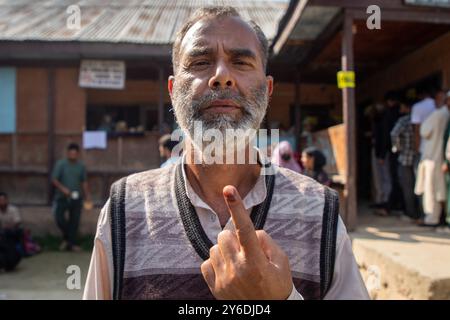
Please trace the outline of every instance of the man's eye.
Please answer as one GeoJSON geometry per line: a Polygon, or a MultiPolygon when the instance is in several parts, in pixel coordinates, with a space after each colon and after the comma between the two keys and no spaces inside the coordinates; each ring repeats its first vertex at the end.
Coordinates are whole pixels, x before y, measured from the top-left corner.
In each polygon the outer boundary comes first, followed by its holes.
{"type": "Polygon", "coordinates": [[[192,66],[202,66],[209,65],[209,61],[203,60],[204,61],[199,61],[192,63],[192,66]]]}
{"type": "Polygon", "coordinates": [[[234,61],[235,66],[236,65],[249,66],[250,64],[245,61],[241,60],[238,60],[234,61]]]}

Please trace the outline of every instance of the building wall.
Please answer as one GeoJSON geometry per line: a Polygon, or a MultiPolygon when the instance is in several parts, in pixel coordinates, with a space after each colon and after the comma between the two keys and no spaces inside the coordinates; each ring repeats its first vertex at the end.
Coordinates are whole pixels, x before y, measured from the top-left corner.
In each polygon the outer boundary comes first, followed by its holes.
{"type": "Polygon", "coordinates": [[[417,81],[436,72],[442,72],[443,80],[443,86],[447,88],[450,87],[450,32],[410,54],[392,65],[369,78],[361,84],[359,89],[357,89],[357,100],[361,101],[367,98],[373,98],[377,100],[381,100],[386,92],[390,90],[394,90],[402,88],[415,81],[417,81]]]}
{"type": "Polygon", "coordinates": [[[45,170],[47,165],[48,147],[47,143],[48,115],[48,71],[43,68],[17,68],[17,102],[16,106],[17,114],[17,133],[14,144],[15,149],[13,162],[18,167],[39,170],[45,170]]]}
{"type": "Polygon", "coordinates": [[[46,133],[48,116],[47,112],[48,96],[48,73],[47,69],[41,68],[17,68],[17,132],[22,133],[46,133]]]}
{"type": "Polygon", "coordinates": [[[83,131],[85,122],[86,110],[86,89],[78,87],[78,68],[65,68],[63,69],[57,69],[55,73],[55,134],[68,134],[72,133],[79,134],[83,131]]]}
{"type": "MultiPolygon", "coordinates": [[[[103,105],[104,104],[122,105],[131,104],[146,104],[153,103],[157,104],[159,100],[159,85],[158,81],[144,80],[126,80],[125,90],[113,90],[87,89],[87,101],[91,104],[103,105]]],[[[163,85],[164,95],[164,102],[169,104],[170,98],[167,89],[166,80],[163,85]]]]}
{"type": "MultiPolygon", "coordinates": [[[[295,84],[287,83],[279,83],[275,82],[273,95],[271,99],[267,117],[269,122],[278,122],[287,129],[291,122],[290,115],[290,106],[295,104],[295,84]]],[[[338,116],[341,114],[341,96],[339,91],[336,86],[330,85],[308,84],[301,84],[299,93],[300,99],[300,105],[331,105],[335,108],[332,109],[332,114],[338,116]]]]}

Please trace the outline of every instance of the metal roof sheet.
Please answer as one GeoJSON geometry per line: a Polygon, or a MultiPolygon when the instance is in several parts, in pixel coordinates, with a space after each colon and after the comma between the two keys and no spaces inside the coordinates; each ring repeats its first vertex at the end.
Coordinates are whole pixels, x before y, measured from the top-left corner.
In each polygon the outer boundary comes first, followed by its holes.
{"type": "Polygon", "coordinates": [[[286,9],[288,4],[287,0],[249,0],[245,1],[231,0],[81,0],[77,1],[69,0],[0,0],[0,40],[15,41],[69,41],[123,43],[152,44],[173,44],[177,30],[193,11],[202,6],[209,5],[228,5],[236,7],[241,15],[245,18],[251,18],[261,27],[269,40],[273,38],[277,32],[278,24],[286,9]],[[67,10],[70,5],[76,5],[80,8],[81,26],[79,30],[67,28],[67,22],[70,15],[67,10]]]}

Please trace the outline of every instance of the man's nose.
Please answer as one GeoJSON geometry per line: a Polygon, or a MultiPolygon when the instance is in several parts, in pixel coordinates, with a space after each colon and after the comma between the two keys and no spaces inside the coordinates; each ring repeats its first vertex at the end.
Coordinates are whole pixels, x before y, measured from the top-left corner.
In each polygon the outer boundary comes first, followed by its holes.
{"type": "Polygon", "coordinates": [[[216,68],[215,71],[216,71],[214,75],[210,78],[209,83],[209,87],[212,89],[230,89],[234,87],[235,85],[235,81],[232,76],[230,71],[224,63],[219,63],[216,68]]]}

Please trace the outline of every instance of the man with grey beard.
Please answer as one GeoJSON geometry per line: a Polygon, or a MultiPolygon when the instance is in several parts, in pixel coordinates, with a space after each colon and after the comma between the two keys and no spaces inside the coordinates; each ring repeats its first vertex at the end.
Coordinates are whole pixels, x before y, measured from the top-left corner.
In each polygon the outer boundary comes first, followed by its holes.
{"type": "MultiPolygon", "coordinates": [[[[201,124],[205,130],[215,130],[223,134],[228,130],[243,130],[258,129],[264,117],[273,88],[273,78],[266,75],[268,43],[261,29],[252,22],[244,21],[235,9],[228,7],[209,7],[200,9],[191,16],[178,33],[173,46],[173,75],[168,78],[168,87],[178,124],[185,134],[185,148],[181,162],[164,168],[151,170],[123,178],[112,186],[111,195],[100,214],[93,253],[84,293],[84,299],[357,299],[367,299],[368,295],[353,255],[349,238],[338,213],[338,200],[336,192],[288,169],[271,166],[259,151],[257,163],[237,163],[233,162],[207,163],[203,161],[203,141],[197,142],[194,136],[196,122],[201,124]],[[195,150],[201,155],[199,164],[195,160],[195,150]]],[[[251,143],[245,143],[243,150],[235,148],[235,155],[252,150],[251,143]]],[[[239,143],[227,141],[230,146],[239,143]]]]}

